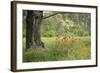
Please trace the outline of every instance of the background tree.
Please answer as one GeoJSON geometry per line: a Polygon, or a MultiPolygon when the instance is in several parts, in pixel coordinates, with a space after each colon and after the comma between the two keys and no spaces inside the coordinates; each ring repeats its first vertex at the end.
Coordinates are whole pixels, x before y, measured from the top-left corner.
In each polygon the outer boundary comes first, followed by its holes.
{"type": "Polygon", "coordinates": [[[28,10],[24,10],[23,13],[23,38],[26,38],[26,47],[24,48],[44,48],[45,46],[43,42],[41,41],[41,37],[56,37],[57,35],[72,36],[90,36],[91,34],[91,22],[90,24],[91,20],[91,15],[90,13],[86,13],[70,12],[64,12],[44,11],[28,10]]]}

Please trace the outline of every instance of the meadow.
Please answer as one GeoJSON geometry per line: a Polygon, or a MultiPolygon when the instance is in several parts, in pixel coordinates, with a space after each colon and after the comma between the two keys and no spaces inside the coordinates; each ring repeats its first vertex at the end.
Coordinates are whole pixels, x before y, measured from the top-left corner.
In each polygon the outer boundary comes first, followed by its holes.
{"type": "Polygon", "coordinates": [[[37,62],[52,61],[56,61],[73,60],[86,60],[91,58],[91,14],[89,13],[71,12],[66,12],[48,11],[37,11],[33,10],[33,11],[24,10],[23,13],[23,62],[37,62]],[[25,16],[26,11],[27,12],[29,12],[29,15],[25,16]],[[38,16],[38,13],[42,15],[40,16],[41,15],[38,16]],[[37,19],[36,15],[37,16],[39,17],[37,19]],[[33,13],[37,13],[37,14],[33,14],[33,13]]]}
{"type": "MultiPolygon", "coordinates": [[[[45,48],[43,49],[28,49],[26,52],[25,49],[25,39],[24,37],[23,44],[24,44],[23,47],[24,47],[23,54],[23,62],[32,62],[47,61],[56,61],[71,60],[81,60],[90,59],[91,57],[91,40],[90,36],[85,36],[87,37],[79,37],[80,38],[78,39],[74,39],[70,37],[68,38],[70,39],[62,40],[61,38],[53,37],[43,37],[41,38],[45,45],[45,48]]],[[[74,38],[78,38],[78,37],[74,37],[74,38]]]]}

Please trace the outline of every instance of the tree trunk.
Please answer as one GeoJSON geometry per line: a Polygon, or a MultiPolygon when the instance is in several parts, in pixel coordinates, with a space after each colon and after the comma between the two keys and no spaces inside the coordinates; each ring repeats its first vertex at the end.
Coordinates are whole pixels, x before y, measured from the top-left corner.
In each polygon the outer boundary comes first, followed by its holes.
{"type": "Polygon", "coordinates": [[[32,48],[35,49],[40,48],[44,48],[44,43],[41,41],[40,28],[43,17],[43,12],[41,11],[27,11],[26,24],[27,24],[26,29],[26,49],[32,48]]]}

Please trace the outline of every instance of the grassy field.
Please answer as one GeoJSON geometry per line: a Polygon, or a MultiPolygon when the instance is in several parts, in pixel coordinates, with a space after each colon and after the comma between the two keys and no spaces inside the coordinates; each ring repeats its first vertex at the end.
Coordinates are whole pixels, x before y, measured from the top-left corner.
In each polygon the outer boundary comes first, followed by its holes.
{"type": "MultiPolygon", "coordinates": [[[[55,38],[57,37],[53,37],[47,38],[48,37],[43,37],[42,40],[43,41],[45,45],[45,49],[30,49],[27,51],[25,51],[25,48],[23,51],[23,62],[32,62],[47,61],[54,61],[69,60],[81,60],[90,59],[91,57],[91,41],[90,37],[80,37],[80,40],[72,40],[74,41],[70,40],[63,41],[61,40],[55,38]]],[[[23,47],[24,49],[25,47],[25,38],[23,41],[23,47]]]]}

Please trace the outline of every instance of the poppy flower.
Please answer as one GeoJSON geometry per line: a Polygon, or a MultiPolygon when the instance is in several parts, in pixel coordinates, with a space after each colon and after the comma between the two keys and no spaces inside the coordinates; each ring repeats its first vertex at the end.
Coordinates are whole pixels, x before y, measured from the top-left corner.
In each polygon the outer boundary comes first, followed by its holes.
{"type": "Polygon", "coordinates": [[[80,37],[77,37],[77,40],[80,40],[80,37]]]}
{"type": "Polygon", "coordinates": [[[65,40],[68,38],[65,36],[62,38],[65,40]]]}

